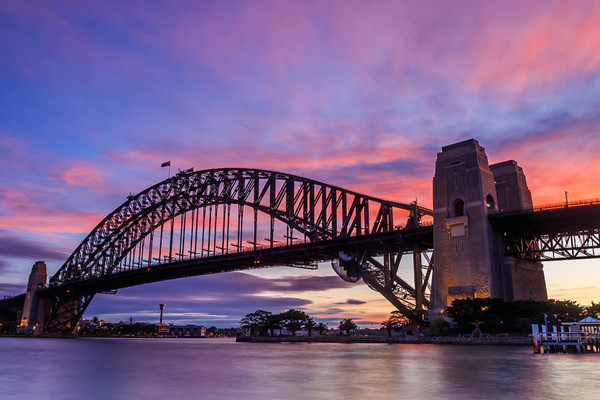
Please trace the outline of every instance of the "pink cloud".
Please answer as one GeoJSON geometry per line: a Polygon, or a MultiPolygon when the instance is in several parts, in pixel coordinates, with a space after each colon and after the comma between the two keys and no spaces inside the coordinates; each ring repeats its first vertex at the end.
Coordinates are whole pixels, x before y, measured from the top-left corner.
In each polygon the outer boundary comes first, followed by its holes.
{"type": "Polygon", "coordinates": [[[104,173],[98,166],[86,161],[76,161],[73,166],[69,167],[62,175],[61,179],[69,185],[73,185],[78,186],[96,189],[97,190],[104,187],[106,184],[104,177],[104,173]]]}
{"type": "Polygon", "coordinates": [[[44,197],[39,197],[31,194],[36,191],[28,192],[10,189],[4,187],[0,199],[0,203],[5,211],[0,216],[0,226],[5,229],[13,229],[19,231],[27,231],[37,233],[43,233],[50,236],[57,235],[61,233],[77,233],[88,232],[100,221],[105,217],[101,215],[84,213],[76,211],[66,211],[55,208],[44,203],[44,197]]]}
{"type": "Polygon", "coordinates": [[[303,176],[364,193],[398,201],[411,201],[416,197],[429,203],[430,191],[430,176],[423,177],[421,172],[390,168],[379,171],[379,165],[402,162],[419,166],[426,158],[431,161],[431,171],[433,171],[434,154],[426,156],[422,148],[423,144],[420,140],[393,133],[382,132],[369,137],[352,133],[330,137],[318,131],[323,128],[315,124],[311,131],[300,134],[285,134],[275,138],[271,146],[249,139],[233,144],[212,146],[208,149],[200,144],[195,146],[186,139],[172,138],[164,146],[156,145],[142,147],[132,150],[111,153],[108,157],[111,163],[122,164],[141,170],[158,170],[158,165],[165,160],[171,160],[173,171],[177,168],[184,169],[194,165],[196,170],[225,167],[241,167],[269,169],[303,176]],[[343,180],[339,180],[343,173],[343,180]]]}
{"type": "Polygon", "coordinates": [[[568,191],[570,200],[580,200],[594,198],[600,198],[600,176],[590,171],[600,171],[600,161],[597,154],[597,150],[600,146],[600,137],[584,126],[575,126],[565,129],[561,129],[549,133],[545,136],[533,135],[521,138],[502,146],[498,154],[487,154],[493,162],[514,159],[523,167],[529,187],[532,192],[534,203],[539,205],[549,203],[560,202],[564,201],[564,192],[568,191]]]}
{"type": "Polygon", "coordinates": [[[513,8],[514,18],[508,18],[495,7],[485,7],[490,10],[479,17],[487,21],[486,25],[477,25],[478,33],[473,32],[473,50],[471,54],[472,67],[466,81],[468,87],[474,90],[489,88],[493,89],[498,88],[518,92],[528,87],[554,86],[572,78],[596,71],[600,64],[600,39],[597,28],[597,22],[600,18],[600,4],[592,2],[578,3],[561,2],[557,3],[545,2],[540,7],[540,3],[531,2],[514,4],[504,3],[494,3],[499,7],[513,8]],[[497,13],[497,17],[491,13],[497,13]]]}

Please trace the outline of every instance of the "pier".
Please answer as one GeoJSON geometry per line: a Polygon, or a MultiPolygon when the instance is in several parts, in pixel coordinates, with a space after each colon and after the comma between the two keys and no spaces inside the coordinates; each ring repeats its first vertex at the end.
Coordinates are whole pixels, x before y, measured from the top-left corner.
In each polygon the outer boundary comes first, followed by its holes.
{"type": "Polygon", "coordinates": [[[555,326],[551,326],[551,332],[546,325],[532,325],[532,329],[533,347],[534,353],[600,353],[600,322],[592,317],[588,317],[578,322],[566,323],[559,327],[555,326]]]}

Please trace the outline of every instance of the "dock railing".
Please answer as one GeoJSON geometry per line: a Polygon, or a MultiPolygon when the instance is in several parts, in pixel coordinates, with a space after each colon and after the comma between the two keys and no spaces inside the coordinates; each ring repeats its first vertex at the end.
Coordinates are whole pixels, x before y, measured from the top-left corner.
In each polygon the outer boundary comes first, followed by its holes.
{"type": "Polygon", "coordinates": [[[569,348],[573,348],[577,353],[586,352],[600,352],[600,332],[588,332],[578,331],[580,332],[565,331],[563,325],[560,332],[556,326],[551,326],[551,331],[548,330],[546,326],[542,325],[541,330],[539,325],[534,324],[532,327],[532,332],[533,348],[535,353],[552,352],[569,352],[569,348]]]}

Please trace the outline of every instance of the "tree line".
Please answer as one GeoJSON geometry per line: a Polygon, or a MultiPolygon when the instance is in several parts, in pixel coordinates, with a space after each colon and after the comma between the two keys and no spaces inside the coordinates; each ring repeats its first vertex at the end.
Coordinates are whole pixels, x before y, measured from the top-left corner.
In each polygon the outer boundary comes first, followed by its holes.
{"type": "MultiPolygon", "coordinates": [[[[306,328],[308,336],[311,336],[313,331],[318,331],[321,336],[328,329],[328,325],[323,322],[316,323],[313,318],[302,310],[291,309],[279,314],[274,314],[268,311],[260,310],[248,314],[240,320],[240,326],[245,329],[249,330],[251,335],[270,336],[274,336],[276,330],[280,330],[284,328],[291,332],[292,336],[295,336],[297,331],[306,328]]],[[[350,332],[358,327],[351,318],[340,320],[339,330],[349,335],[350,332]]]]}
{"type": "MultiPolygon", "coordinates": [[[[593,303],[588,307],[583,307],[571,300],[549,300],[545,301],[521,300],[506,302],[501,299],[477,298],[456,300],[446,310],[444,315],[452,319],[461,331],[471,331],[474,326],[491,333],[502,332],[516,332],[527,333],[531,331],[532,324],[545,324],[556,326],[564,322],[573,322],[589,316],[600,318],[600,304],[593,303]]],[[[443,329],[443,322],[434,319],[431,327],[443,329]]]]}
{"type": "MultiPolygon", "coordinates": [[[[393,331],[400,331],[404,325],[420,325],[421,329],[428,328],[441,334],[443,330],[450,327],[448,318],[453,321],[457,330],[466,334],[474,330],[496,334],[504,332],[525,333],[530,333],[532,324],[538,324],[559,325],[564,322],[573,322],[589,316],[600,319],[600,303],[592,302],[592,306],[584,307],[573,301],[567,300],[549,300],[545,301],[521,300],[506,302],[501,299],[478,298],[474,299],[458,299],[453,301],[452,305],[444,310],[443,317],[432,320],[418,321],[412,320],[403,315],[400,311],[393,311],[387,319],[381,322],[380,329],[386,331],[389,338],[393,331]]],[[[318,331],[321,336],[328,328],[327,324],[323,322],[316,323],[312,317],[303,311],[292,309],[278,314],[262,310],[258,310],[243,317],[240,322],[241,327],[250,331],[250,335],[275,336],[275,331],[285,328],[294,336],[300,329],[306,329],[308,336],[312,335],[313,331],[318,331]]],[[[352,318],[347,318],[340,321],[338,329],[347,335],[358,327],[352,318]]]]}

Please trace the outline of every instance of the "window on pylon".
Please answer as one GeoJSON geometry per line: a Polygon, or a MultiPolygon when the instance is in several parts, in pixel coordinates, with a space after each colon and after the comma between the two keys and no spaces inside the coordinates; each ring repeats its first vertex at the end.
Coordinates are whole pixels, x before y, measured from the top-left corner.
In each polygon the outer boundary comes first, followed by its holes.
{"type": "Polygon", "coordinates": [[[453,211],[454,217],[463,216],[464,214],[464,201],[461,199],[455,199],[453,203],[453,211]]]}

